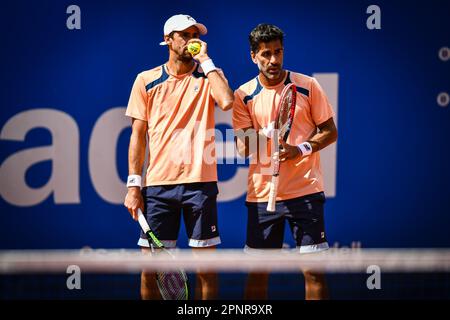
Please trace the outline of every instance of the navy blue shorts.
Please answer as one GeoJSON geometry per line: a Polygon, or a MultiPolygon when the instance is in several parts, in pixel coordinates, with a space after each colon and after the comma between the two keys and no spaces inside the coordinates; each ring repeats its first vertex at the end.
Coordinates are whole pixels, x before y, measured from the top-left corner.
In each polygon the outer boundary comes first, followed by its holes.
{"type": "MultiPolygon", "coordinates": [[[[218,192],[217,182],[205,182],[203,183],[194,183],[171,185],[154,186],[144,187],[142,191],[144,202],[144,214],[150,226],[160,241],[168,248],[175,247],[179,232],[181,220],[181,214],[182,212],[189,242],[189,246],[194,247],[205,247],[214,246],[220,244],[219,230],[217,224],[217,205],[216,201],[218,192]]],[[[138,246],[149,247],[149,243],[142,231],[138,242],[138,246]]]]}
{"type": "Polygon", "coordinates": [[[324,210],[325,196],[323,192],[321,192],[283,201],[276,202],[276,212],[270,212],[266,211],[267,203],[246,202],[248,214],[246,249],[273,249],[282,248],[284,235],[285,223],[287,219],[297,247],[301,253],[315,252],[328,249],[328,244],[325,236],[324,219],[324,210]]]}

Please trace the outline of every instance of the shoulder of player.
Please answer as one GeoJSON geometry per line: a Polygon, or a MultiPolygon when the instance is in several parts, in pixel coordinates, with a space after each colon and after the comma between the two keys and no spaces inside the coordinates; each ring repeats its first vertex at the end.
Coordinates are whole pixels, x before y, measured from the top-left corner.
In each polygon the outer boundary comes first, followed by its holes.
{"type": "Polygon", "coordinates": [[[316,82],[315,78],[304,74],[290,71],[290,81],[297,87],[297,91],[299,91],[308,97],[315,80],[316,82]]]}
{"type": "Polygon", "coordinates": [[[161,65],[152,69],[144,71],[138,74],[137,77],[142,79],[147,91],[151,89],[157,85],[165,81],[169,76],[166,71],[163,65],[161,65]]]}
{"type": "Polygon", "coordinates": [[[239,87],[235,92],[239,94],[243,99],[248,96],[254,96],[260,92],[262,88],[258,81],[256,77],[255,77],[240,86],[239,87]]]}

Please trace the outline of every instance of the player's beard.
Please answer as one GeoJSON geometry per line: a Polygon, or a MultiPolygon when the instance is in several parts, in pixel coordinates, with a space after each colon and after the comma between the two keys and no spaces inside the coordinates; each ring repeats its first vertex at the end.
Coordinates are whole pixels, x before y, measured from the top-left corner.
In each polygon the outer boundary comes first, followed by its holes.
{"type": "Polygon", "coordinates": [[[176,59],[184,63],[191,63],[193,59],[192,55],[187,51],[187,47],[172,47],[171,50],[174,54],[175,52],[175,59],[176,59]]]}
{"type": "Polygon", "coordinates": [[[193,59],[192,55],[188,52],[186,47],[180,49],[179,57],[178,57],[180,61],[182,61],[184,63],[190,63],[193,59]]]}
{"type": "Polygon", "coordinates": [[[276,73],[270,73],[269,70],[270,68],[274,68],[274,66],[266,67],[262,66],[259,62],[257,64],[260,71],[267,79],[272,80],[278,80],[282,78],[283,74],[283,70],[281,65],[275,67],[278,68],[278,69],[276,73]]]}
{"type": "Polygon", "coordinates": [[[192,55],[188,53],[188,55],[181,55],[179,56],[179,60],[183,62],[184,63],[188,63],[192,61],[193,59],[192,55]]]}

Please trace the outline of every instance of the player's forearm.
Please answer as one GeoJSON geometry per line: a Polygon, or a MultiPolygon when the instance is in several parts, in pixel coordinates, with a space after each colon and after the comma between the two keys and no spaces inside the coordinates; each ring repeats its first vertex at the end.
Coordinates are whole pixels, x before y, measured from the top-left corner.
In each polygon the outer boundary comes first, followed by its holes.
{"type": "Polygon", "coordinates": [[[237,153],[242,157],[246,158],[250,155],[248,146],[246,141],[235,137],[235,142],[237,153]]]}
{"type": "Polygon", "coordinates": [[[130,140],[128,157],[129,171],[129,175],[134,174],[141,175],[143,168],[145,158],[146,142],[145,133],[139,132],[137,130],[133,130],[130,140]]]}
{"type": "Polygon", "coordinates": [[[257,153],[260,145],[266,145],[267,139],[263,134],[259,134],[254,128],[248,128],[244,129],[239,129],[235,131],[235,137],[236,149],[239,155],[246,158],[257,153]]]}
{"type": "Polygon", "coordinates": [[[234,96],[233,92],[228,85],[225,79],[220,75],[218,71],[209,72],[207,76],[211,86],[211,88],[214,93],[215,100],[219,107],[224,110],[228,110],[232,108],[234,100],[234,96]]]}
{"type": "Polygon", "coordinates": [[[321,150],[336,141],[337,135],[335,138],[334,135],[330,132],[319,132],[310,139],[308,141],[311,145],[313,152],[316,152],[321,150]]]}
{"type": "MultiPolygon", "coordinates": [[[[214,65],[211,59],[206,52],[201,53],[196,57],[201,65],[208,79],[211,86],[212,92],[214,92],[214,98],[217,104],[220,108],[224,110],[228,110],[232,108],[234,100],[234,96],[233,92],[230,88],[226,80],[219,72],[214,65]]],[[[206,50],[206,43],[203,43],[203,47],[202,50],[206,50]]]]}
{"type": "Polygon", "coordinates": [[[307,141],[310,143],[313,150],[311,151],[315,152],[319,151],[323,149],[337,140],[338,135],[337,130],[334,125],[334,122],[332,125],[328,125],[324,127],[312,137],[307,141]]]}

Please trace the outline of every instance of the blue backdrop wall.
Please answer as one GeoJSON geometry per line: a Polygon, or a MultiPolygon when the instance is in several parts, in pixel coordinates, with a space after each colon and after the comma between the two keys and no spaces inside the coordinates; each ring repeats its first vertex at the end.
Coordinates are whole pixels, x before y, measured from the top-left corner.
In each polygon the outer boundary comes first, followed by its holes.
{"type": "MultiPolygon", "coordinates": [[[[233,90],[257,74],[257,69],[250,59],[247,35],[260,22],[274,23],[285,31],[285,68],[310,75],[332,75],[334,82],[330,94],[336,94],[339,136],[336,152],[323,157],[336,168],[328,179],[332,189],[326,204],[326,225],[329,242],[348,246],[353,241],[360,241],[363,247],[450,247],[450,203],[449,132],[450,110],[442,94],[441,107],[437,100],[439,93],[450,91],[448,51],[450,36],[449,1],[433,1],[414,3],[403,1],[285,1],[286,9],[282,11],[279,3],[261,1],[16,1],[0,5],[1,66],[0,163],[0,248],[78,248],[85,246],[108,248],[135,247],[138,227],[121,204],[126,190],[115,186],[126,179],[128,139],[131,131],[123,113],[136,74],[166,62],[168,49],[159,46],[164,21],[173,14],[187,13],[206,25],[210,31],[205,37],[211,57],[224,71],[233,90]],[[381,30],[367,29],[367,6],[377,4],[381,11],[381,30]],[[65,12],[71,4],[78,5],[81,13],[81,29],[69,30],[65,24],[71,15],[65,12]]],[[[247,166],[235,163],[218,165],[223,196],[219,204],[219,226],[224,247],[243,247],[245,239],[246,211],[244,205],[245,187],[238,178],[238,172],[247,166]]],[[[224,132],[231,127],[225,119],[217,127],[224,132]]],[[[180,232],[180,247],[187,246],[183,227],[180,232]]],[[[285,241],[293,244],[288,232],[285,241]]]]}

